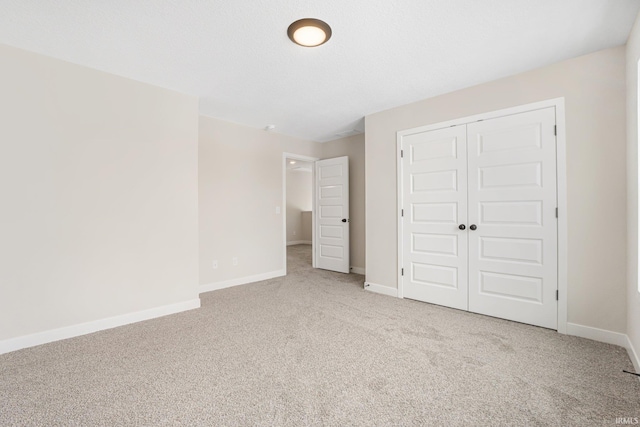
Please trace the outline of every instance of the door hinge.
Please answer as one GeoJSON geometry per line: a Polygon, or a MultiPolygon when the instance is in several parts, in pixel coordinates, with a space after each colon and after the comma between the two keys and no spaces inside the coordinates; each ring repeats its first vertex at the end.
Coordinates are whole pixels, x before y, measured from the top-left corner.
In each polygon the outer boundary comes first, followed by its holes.
{"type": "Polygon", "coordinates": [[[556,207],[555,210],[555,215],[557,219],[558,217],[558,207],[556,207]]]}
{"type": "Polygon", "coordinates": [[[554,125],[554,136],[557,136],[557,125],[554,125]]]}
{"type": "Polygon", "coordinates": [[[401,216],[404,217],[404,209],[401,209],[401,216]]]}
{"type": "Polygon", "coordinates": [[[402,268],[401,271],[401,275],[404,276],[404,268],[402,268]]]}
{"type": "Polygon", "coordinates": [[[401,150],[401,158],[403,158],[403,150],[401,150]]]}
{"type": "Polygon", "coordinates": [[[556,290],[556,299],[558,302],[559,298],[559,290],[556,290]]]}

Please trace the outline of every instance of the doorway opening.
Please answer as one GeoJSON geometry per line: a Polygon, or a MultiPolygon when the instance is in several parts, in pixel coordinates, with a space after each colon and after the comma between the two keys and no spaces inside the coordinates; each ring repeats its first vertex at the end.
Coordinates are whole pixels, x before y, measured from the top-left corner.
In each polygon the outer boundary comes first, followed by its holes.
{"type": "Polygon", "coordinates": [[[314,162],[319,159],[284,152],[283,157],[283,218],[284,268],[287,273],[287,260],[288,254],[293,257],[296,265],[308,267],[315,267],[313,254],[315,246],[314,237],[314,162]]]}

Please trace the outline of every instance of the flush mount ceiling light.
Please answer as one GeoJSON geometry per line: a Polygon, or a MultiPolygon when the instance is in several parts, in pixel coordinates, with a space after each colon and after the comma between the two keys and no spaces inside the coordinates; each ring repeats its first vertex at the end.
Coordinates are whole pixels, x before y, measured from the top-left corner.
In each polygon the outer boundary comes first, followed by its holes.
{"type": "Polygon", "coordinates": [[[306,18],[293,22],[288,28],[287,33],[290,39],[297,44],[306,47],[314,47],[319,46],[327,42],[331,37],[332,31],[329,25],[321,20],[310,18],[306,18]]]}

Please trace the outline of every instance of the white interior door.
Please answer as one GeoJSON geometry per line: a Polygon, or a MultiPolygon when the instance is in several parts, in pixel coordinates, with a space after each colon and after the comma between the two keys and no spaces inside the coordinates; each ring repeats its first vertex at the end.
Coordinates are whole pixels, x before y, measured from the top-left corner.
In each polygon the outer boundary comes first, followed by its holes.
{"type": "Polygon", "coordinates": [[[467,124],[468,146],[469,261],[469,310],[475,312],[549,328],[557,329],[557,225],[555,108],[540,110],[467,124]]]}
{"type": "Polygon", "coordinates": [[[401,143],[402,155],[403,203],[402,223],[403,247],[403,297],[467,310],[467,263],[467,187],[466,132],[464,125],[429,132],[420,132],[403,136],[401,143]]]}
{"type": "Polygon", "coordinates": [[[349,177],[348,156],[323,160],[315,162],[315,183],[316,205],[315,213],[316,241],[316,267],[323,269],[346,273],[350,273],[350,259],[349,234],[350,230],[349,207],[349,177]]]}

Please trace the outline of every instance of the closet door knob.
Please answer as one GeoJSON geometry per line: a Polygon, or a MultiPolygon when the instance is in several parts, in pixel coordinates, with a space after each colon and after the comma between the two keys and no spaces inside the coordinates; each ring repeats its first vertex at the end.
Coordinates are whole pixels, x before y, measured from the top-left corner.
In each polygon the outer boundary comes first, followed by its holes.
{"type": "Polygon", "coordinates": [[[458,228],[461,230],[465,230],[466,228],[467,227],[463,224],[460,224],[458,228]]]}
{"type": "Polygon", "coordinates": [[[470,224],[470,229],[472,230],[476,230],[477,228],[478,227],[474,224],[472,224],[471,226],[470,224]]]}

